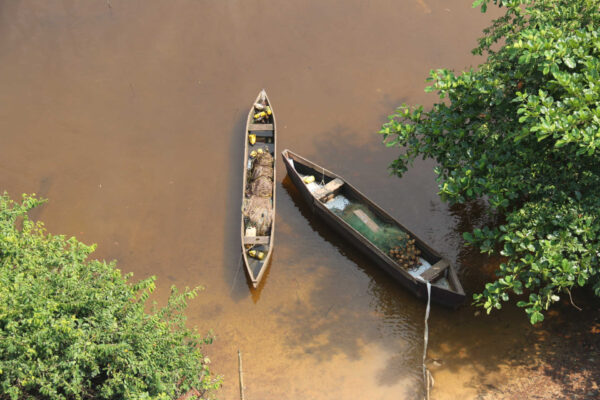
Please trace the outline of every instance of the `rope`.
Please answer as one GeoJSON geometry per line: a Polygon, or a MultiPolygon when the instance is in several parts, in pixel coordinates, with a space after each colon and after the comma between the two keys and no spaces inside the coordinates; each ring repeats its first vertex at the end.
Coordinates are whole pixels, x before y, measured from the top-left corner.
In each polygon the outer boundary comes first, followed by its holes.
{"type": "Polygon", "coordinates": [[[425,322],[424,337],[423,365],[423,372],[424,382],[426,394],[425,399],[429,400],[430,388],[433,387],[433,378],[430,372],[426,366],[426,360],[428,341],[428,320],[430,312],[431,288],[431,284],[428,280],[426,283],[427,287],[427,292],[428,298],[426,310],[424,324],[425,322]]]}
{"type": "Polygon", "coordinates": [[[241,253],[237,265],[239,266],[236,271],[232,284],[229,295],[231,295],[235,286],[235,285],[239,272],[243,267],[241,264],[243,255],[241,253]]]}

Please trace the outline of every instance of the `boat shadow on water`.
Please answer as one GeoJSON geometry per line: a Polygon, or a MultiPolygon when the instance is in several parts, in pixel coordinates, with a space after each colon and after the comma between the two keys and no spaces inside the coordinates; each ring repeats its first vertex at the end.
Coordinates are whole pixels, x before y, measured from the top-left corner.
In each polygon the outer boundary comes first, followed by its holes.
{"type": "Polygon", "coordinates": [[[230,135],[229,155],[231,153],[228,176],[224,177],[229,184],[225,201],[225,210],[238,210],[226,213],[223,243],[223,279],[230,289],[230,296],[235,302],[239,302],[250,296],[255,303],[259,300],[261,291],[268,279],[270,269],[269,265],[259,286],[255,289],[245,271],[240,250],[239,219],[242,205],[240,200],[242,196],[241,190],[243,177],[238,173],[243,169],[244,141],[243,133],[247,120],[247,114],[246,110],[240,110],[238,118],[230,135]]]}
{"type": "MultiPolygon", "coordinates": [[[[332,265],[323,265],[331,272],[315,281],[305,284],[309,291],[299,294],[293,307],[282,307],[275,310],[280,323],[299,333],[288,336],[285,343],[290,349],[290,357],[301,359],[311,357],[321,362],[332,360],[341,353],[351,360],[362,360],[366,351],[383,346],[389,355],[376,377],[378,384],[388,386],[407,381],[414,393],[420,393],[422,382],[419,375],[422,352],[424,304],[390,278],[359,251],[348,245],[335,231],[314,215],[287,175],[281,183],[282,204],[291,203],[280,208],[282,215],[294,222],[298,237],[305,237],[316,231],[321,240],[336,249],[345,262],[328,261],[332,265]],[[337,287],[353,280],[359,281],[342,290],[337,287]],[[308,227],[297,227],[302,219],[308,222],[308,227]],[[352,275],[353,279],[344,279],[341,274],[352,275]],[[298,210],[300,216],[289,215],[298,210]]],[[[510,379],[522,386],[534,390],[532,382],[546,381],[559,386],[564,398],[578,398],[588,393],[597,393],[599,367],[583,355],[598,353],[600,342],[594,333],[600,329],[600,318],[593,307],[598,301],[587,301],[580,292],[574,302],[588,305],[586,311],[579,313],[566,302],[549,312],[543,326],[531,327],[522,309],[508,303],[488,317],[469,305],[469,301],[455,312],[440,306],[432,306],[428,363],[436,380],[434,396],[444,399],[444,392],[488,394],[500,390],[514,394],[510,379]],[[583,383],[577,383],[571,376],[574,371],[589,378],[583,383]],[[572,355],[569,348],[584,347],[589,352],[579,351],[572,355]]],[[[481,290],[483,284],[493,278],[493,272],[501,260],[495,257],[488,257],[460,243],[458,259],[469,292],[481,290]]],[[[449,209],[455,220],[453,227],[458,238],[463,232],[487,223],[484,203],[474,203],[449,209]]],[[[302,264],[325,264],[318,254],[304,254],[301,245],[285,258],[302,259],[302,264]]],[[[304,283],[297,282],[299,291],[304,283]]]]}
{"type": "MultiPolygon", "coordinates": [[[[281,183],[280,200],[289,198],[292,202],[282,201],[279,215],[292,220],[305,220],[309,227],[297,228],[297,235],[304,237],[311,231],[319,239],[309,238],[307,242],[321,241],[337,250],[337,255],[331,254],[332,262],[326,265],[320,253],[306,254],[302,246],[287,250],[286,259],[301,260],[303,270],[297,273],[318,273],[319,278],[307,283],[301,280],[296,281],[297,288],[296,300],[292,307],[280,307],[277,311],[278,322],[300,334],[286,337],[286,345],[290,347],[292,356],[300,359],[309,356],[321,362],[332,360],[336,355],[343,354],[350,360],[362,360],[366,347],[383,346],[386,350],[386,365],[376,375],[378,385],[392,386],[402,381],[417,394],[421,389],[420,377],[422,350],[422,322],[425,304],[392,279],[359,250],[351,246],[330,227],[315,216],[287,175],[281,183]],[[300,213],[299,217],[290,216],[291,208],[300,213]]],[[[434,305],[435,310],[445,308],[434,305]]]]}

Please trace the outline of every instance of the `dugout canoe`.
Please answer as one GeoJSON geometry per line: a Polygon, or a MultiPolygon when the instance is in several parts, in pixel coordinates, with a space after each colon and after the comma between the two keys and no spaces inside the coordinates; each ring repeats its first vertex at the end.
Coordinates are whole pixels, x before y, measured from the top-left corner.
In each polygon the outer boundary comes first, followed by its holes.
{"type": "Polygon", "coordinates": [[[465,294],[455,270],[447,260],[364,195],[340,176],[287,149],[281,153],[289,177],[316,216],[320,218],[367,256],[378,266],[384,270],[403,286],[420,298],[427,299],[427,282],[431,282],[431,300],[439,304],[454,308],[460,305],[465,300],[465,294]],[[383,227],[397,227],[415,240],[415,247],[420,250],[421,267],[410,270],[402,269],[398,263],[332,210],[340,212],[340,208],[348,205],[362,205],[366,212],[374,216],[374,220],[365,213],[357,210],[357,216],[369,229],[377,230],[383,227]],[[304,177],[315,177],[315,183],[305,184],[304,177]]]}
{"type": "Polygon", "coordinates": [[[252,170],[255,159],[252,152],[267,151],[273,156],[273,176],[270,180],[274,180],[276,169],[276,123],[273,108],[264,88],[253,103],[248,114],[244,135],[244,158],[243,181],[241,226],[241,234],[242,256],[246,270],[254,288],[257,288],[268,267],[272,254],[274,239],[276,194],[275,189],[276,185],[272,184],[272,193],[264,198],[270,198],[272,210],[272,221],[269,230],[262,235],[251,235],[248,229],[253,227],[248,217],[244,215],[244,207],[251,197],[250,190],[252,170]],[[264,118],[258,120],[254,117],[261,112],[269,112],[269,108],[271,113],[264,118]],[[255,250],[257,255],[261,253],[265,256],[261,259],[251,256],[250,250],[255,250]],[[255,135],[255,142],[250,140],[251,135],[255,135]],[[260,105],[263,109],[257,109],[256,104],[260,105]]]}

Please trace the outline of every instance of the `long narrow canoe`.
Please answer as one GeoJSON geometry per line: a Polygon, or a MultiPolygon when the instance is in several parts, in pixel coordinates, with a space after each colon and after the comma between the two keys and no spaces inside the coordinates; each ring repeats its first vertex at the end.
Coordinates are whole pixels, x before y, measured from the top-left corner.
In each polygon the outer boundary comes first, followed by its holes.
{"type": "Polygon", "coordinates": [[[274,112],[265,90],[262,90],[251,107],[248,116],[244,136],[244,158],[242,206],[241,229],[241,240],[243,260],[248,274],[254,288],[257,288],[268,266],[272,254],[274,234],[276,198],[274,179],[276,170],[276,125],[274,112]],[[273,158],[271,182],[271,188],[269,193],[261,192],[259,196],[253,192],[253,172],[261,151],[270,153],[273,158]],[[245,210],[254,195],[260,197],[259,201],[270,208],[270,225],[264,232],[254,231],[258,228],[245,210]]]}
{"type": "Polygon", "coordinates": [[[464,301],[465,293],[454,269],[448,261],[346,181],[340,176],[286,149],[282,153],[283,159],[288,175],[314,213],[361,251],[402,285],[420,298],[427,298],[427,282],[431,283],[431,300],[439,304],[455,308],[464,301]],[[399,263],[354,227],[341,217],[344,209],[351,205],[356,218],[364,224],[364,231],[369,230],[376,233],[380,229],[389,229],[393,232],[401,231],[408,235],[410,240],[414,240],[414,246],[420,251],[419,260],[420,265],[411,269],[402,268],[399,263]]]}

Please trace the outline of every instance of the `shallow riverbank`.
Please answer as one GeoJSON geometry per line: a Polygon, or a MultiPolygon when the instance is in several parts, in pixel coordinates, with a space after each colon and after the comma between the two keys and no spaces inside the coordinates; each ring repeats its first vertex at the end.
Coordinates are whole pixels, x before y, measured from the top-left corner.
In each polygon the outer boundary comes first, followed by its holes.
{"type": "Polygon", "coordinates": [[[491,400],[538,399],[590,400],[600,398],[600,301],[581,297],[574,301],[584,309],[578,312],[567,301],[549,313],[542,325],[531,327],[526,322],[518,326],[513,326],[507,321],[500,323],[504,316],[496,317],[479,316],[482,320],[489,319],[489,334],[484,338],[473,338],[479,351],[489,357],[489,363],[482,362],[483,357],[470,359],[461,364],[458,360],[469,350],[463,349],[451,355],[438,348],[430,352],[432,359],[441,358],[430,363],[436,382],[432,400],[449,400],[457,398],[491,400]],[[515,329],[523,331],[519,339],[506,333],[515,329]]]}
{"type": "Polygon", "coordinates": [[[503,372],[506,380],[486,389],[483,399],[495,400],[524,399],[582,399],[591,400],[600,398],[600,317],[599,304],[593,305],[581,312],[568,312],[569,318],[558,312],[551,312],[544,329],[530,331],[527,335],[528,342],[533,344],[535,351],[534,356],[522,358],[515,354],[514,365],[507,366],[503,372]]]}

